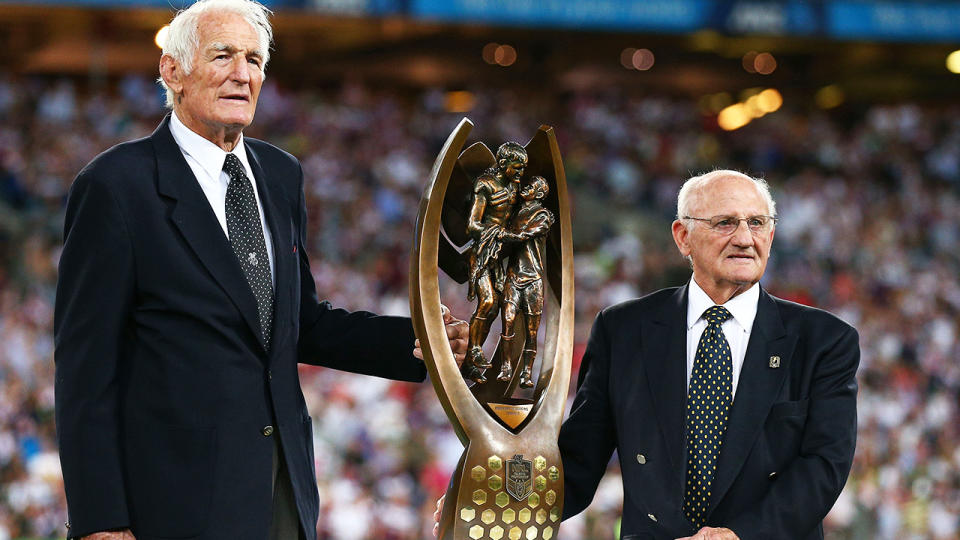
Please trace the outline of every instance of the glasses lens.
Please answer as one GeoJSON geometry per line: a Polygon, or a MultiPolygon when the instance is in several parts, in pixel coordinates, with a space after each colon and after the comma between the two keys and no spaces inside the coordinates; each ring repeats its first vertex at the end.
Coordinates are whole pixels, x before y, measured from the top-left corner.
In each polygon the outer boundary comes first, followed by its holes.
{"type": "Polygon", "coordinates": [[[751,230],[756,232],[765,230],[769,220],[766,216],[755,216],[747,219],[748,226],[751,230]]]}
{"type": "Polygon", "coordinates": [[[726,234],[734,231],[739,223],[737,219],[731,216],[717,216],[712,218],[710,224],[712,228],[718,232],[726,234]]]}

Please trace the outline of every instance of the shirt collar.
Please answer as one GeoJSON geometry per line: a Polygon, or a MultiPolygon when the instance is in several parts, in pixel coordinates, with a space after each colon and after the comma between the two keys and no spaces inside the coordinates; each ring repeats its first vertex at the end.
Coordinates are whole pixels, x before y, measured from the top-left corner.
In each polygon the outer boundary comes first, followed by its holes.
{"type": "MultiPolygon", "coordinates": [[[[730,299],[723,305],[731,314],[734,320],[744,329],[749,331],[752,327],[757,311],[759,299],[760,283],[756,283],[747,290],[730,299]]],[[[701,319],[703,312],[715,304],[701,287],[697,284],[695,279],[691,277],[688,289],[688,300],[687,329],[690,329],[701,319]]]]}
{"type": "MultiPolygon", "coordinates": [[[[175,111],[171,115],[170,130],[181,151],[190,156],[214,179],[219,179],[227,154],[223,149],[190,129],[178,117],[175,111]]],[[[242,132],[238,141],[231,153],[239,158],[245,169],[248,173],[251,169],[248,162],[242,132]]]]}

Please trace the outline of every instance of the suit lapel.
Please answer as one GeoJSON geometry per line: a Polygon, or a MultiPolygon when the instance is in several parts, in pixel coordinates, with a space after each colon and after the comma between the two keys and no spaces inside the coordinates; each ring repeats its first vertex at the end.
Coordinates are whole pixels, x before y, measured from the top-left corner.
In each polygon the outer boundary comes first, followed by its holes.
{"type": "Polygon", "coordinates": [[[686,321],[687,285],[677,290],[661,310],[652,317],[642,330],[641,355],[662,436],[666,443],[673,470],[677,477],[677,489],[682,490],[684,450],[686,387],[686,321]]]}
{"type": "Polygon", "coordinates": [[[272,351],[280,350],[287,334],[281,330],[286,327],[291,303],[290,294],[284,292],[290,290],[289,281],[292,277],[291,270],[292,258],[287,249],[290,245],[289,219],[283,220],[284,215],[276,204],[277,197],[271,192],[272,182],[268,181],[267,177],[262,168],[260,157],[252,147],[245,142],[245,147],[258,189],[259,194],[271,235],[276,277],[274,289],[274,312],[272,334],[273,338],[272,351]]]}
{"type": "Polygon", "coordinates": [[[761,288],[757,314],[751,333],[734,401],[727,426],[714,485],[710,511],[715,508],[739,473],[753,445],[763,426],[772,404],[777,397],[790,369],[790,363],[796,341],[796,336],[788,336],[785,331],[778,308],[770,296],[761,288]],[[778,369],[769,366],[771,356],[780,356],[780,363],[778,369]]]}
{"type": "Polygon", "coordinates": [[[228,240],[207,199],[172,135],[169,128],[169,114],[151,136],[157,159],[159,193],[174,200],[170,218],[202,263],[231,299],[256,337],[262,349],[266,350],[260,327],[256,301],[228,240]]]}

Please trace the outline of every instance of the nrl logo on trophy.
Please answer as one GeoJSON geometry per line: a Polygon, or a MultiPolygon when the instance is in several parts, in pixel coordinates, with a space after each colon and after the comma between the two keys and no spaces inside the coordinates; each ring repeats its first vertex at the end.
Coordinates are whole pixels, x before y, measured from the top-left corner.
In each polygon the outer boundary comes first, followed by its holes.
{"type": "Polygon", "coordinates": [[[532,461],[528,460],[524,460],[522,454],[518,454],[508,461],[506,469],[507,482],[506,491],[517,500],[522,500],[528,497],[532,491],[533,486],[532,475],[532,461]]]}
{"type": "Polygon", "coordinates": [[[449,487],[440,524],[441,540],[523,538],[548,540],[555,537],[563,511],[562,466],[557,441],[570,378],[574,319],[573,266],[569,203],[563,167],[553,129],[543,125],[526,145],[506,141],[493,151],[479,141],[461,152],[473,124],[464,118],[449,136],[432,169],[431,178],[421,199],[411,260],[410,286],[411,312],[434,388],[465,450],[449,487]],[[440,310],[440,270],[448,279],[463,286],[463,294],[476,305],[469,323],[469,342],[465,362],[458,368],[449,347],[440,310]]]}

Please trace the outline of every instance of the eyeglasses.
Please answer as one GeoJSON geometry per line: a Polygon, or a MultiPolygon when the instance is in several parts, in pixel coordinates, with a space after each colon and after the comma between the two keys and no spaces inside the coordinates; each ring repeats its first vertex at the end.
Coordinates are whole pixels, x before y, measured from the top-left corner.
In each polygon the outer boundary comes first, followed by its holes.
{"type": "Polygon", "coordinates": [[[733,234],[739,227],[741,221],[746,221],[749,230],[753,233],[763,233],[769,230],[771,226],[779,221],[778,217],[762,215],[753,216],[745,218],[740,218],[733,216],[724,216],[722,215],[709,218],[701,218],[688,216],[684,216],[683,219],[689,219],[699,221],[706,222],[712,230],[720,234],[727,235],[733,234]]]}

